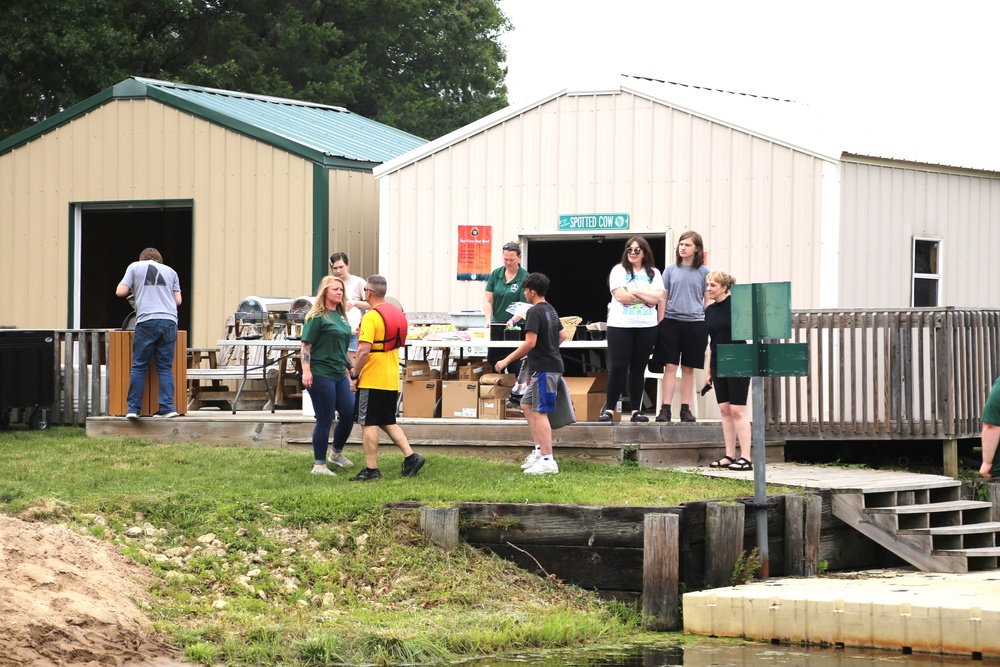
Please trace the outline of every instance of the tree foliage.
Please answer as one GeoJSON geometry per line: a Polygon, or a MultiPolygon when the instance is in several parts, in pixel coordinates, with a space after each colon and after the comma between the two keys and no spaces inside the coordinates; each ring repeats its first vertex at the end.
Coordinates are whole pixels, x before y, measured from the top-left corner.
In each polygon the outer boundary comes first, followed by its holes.
{"type": "Polygon", "coordinates": [[[506,106],[505,53],[498,39],[511,26],[493,0],[8,0],[0,18],[0,90],[7,92],[0,114],[0,137],[7,137],[132,75],[343,106],[359,114],[427,138],[436,137],[506,106]]]}

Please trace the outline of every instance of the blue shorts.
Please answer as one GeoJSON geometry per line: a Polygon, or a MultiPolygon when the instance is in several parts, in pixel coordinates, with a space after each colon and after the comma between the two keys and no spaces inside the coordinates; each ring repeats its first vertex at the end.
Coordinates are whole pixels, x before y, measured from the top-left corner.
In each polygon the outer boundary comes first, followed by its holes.
{"type": "Polygon", "coordinates": [[[543,413],[553,412],[556,407],[556,401],[558,389],[562,374],[554,372],[532,373],[530,380],[521,399],[521,405],[528,403],[533,411],[543,413]]]}

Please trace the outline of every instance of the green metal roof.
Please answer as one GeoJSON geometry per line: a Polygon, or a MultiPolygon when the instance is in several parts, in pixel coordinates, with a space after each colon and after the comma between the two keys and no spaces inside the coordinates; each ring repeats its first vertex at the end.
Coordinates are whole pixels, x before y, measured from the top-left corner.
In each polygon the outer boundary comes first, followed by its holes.
{"type": "Polygon", "coordinates": [[[1,155],[115,99],[152,99],[326,166],[369,171],[374,167],[426,143],[423,139],[358,115],[342,108],[299,101],[132,77],[1,142],[1,155]]]}

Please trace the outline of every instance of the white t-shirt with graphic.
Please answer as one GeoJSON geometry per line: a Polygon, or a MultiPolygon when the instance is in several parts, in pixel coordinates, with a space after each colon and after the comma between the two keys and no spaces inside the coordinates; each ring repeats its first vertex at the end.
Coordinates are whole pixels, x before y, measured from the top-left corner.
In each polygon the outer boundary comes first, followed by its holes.
{"type": "Polygon", "coordinates": [[[659,270],[654,268],[652,280],[643,269],[630,276],[620,263],[612,269],[609,279],[609,286],[612,296],[609,306],[607,325],[612,327],[633,328],[641,328],[657,326],[657,307],[643,303],[632,305],[623,304],[613,297],[614,289],[635,285],[640,290],[656,291],[664,289],[661,275],[659,270]]]}

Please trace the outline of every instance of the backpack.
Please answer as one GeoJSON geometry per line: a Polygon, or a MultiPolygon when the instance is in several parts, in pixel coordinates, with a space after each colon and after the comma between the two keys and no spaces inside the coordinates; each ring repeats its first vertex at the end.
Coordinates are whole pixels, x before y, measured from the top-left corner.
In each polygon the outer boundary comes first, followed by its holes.
{"type": "Polygon", "coordinates": [[[382,344],[384,349],[378,350],[372,349],[371,353],[392,351],[405,345],[408,329],[408,323],[404,313],[400,308],[388,302],[384,302],[372,308],[372,312],[377,312],[383,319],[386,337],[382,340],[375,340],[372,344],[382,344]]]}

